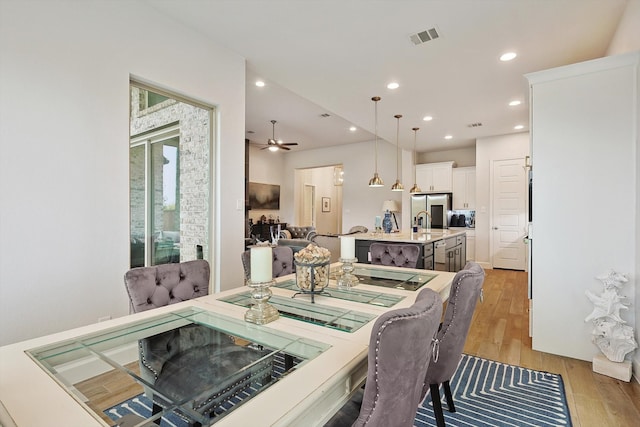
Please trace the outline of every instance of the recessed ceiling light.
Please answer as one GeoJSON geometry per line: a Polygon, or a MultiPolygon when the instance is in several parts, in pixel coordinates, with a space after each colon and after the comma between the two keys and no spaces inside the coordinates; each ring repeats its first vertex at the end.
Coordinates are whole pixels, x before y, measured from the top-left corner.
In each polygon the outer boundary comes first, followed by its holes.
{"type": "Polygon", "coordinates": [[[521,104],[521,101],[519,100],[514,100],[510,102],[509,101],[509,106],[517,106],[521,104]]]}
{"type": "Polygon", "coordinates": [[[522,125],[518,125],[514,126],[514,129],[516,130],[520,130],[524,128],[524,126],[522,125]]]}
{"type": "Polygon", "coordinates": [[[255,85],[259,87],[263,87],[265,86],[265,82],[260,80],[259,80],[255,82],[255,85]]]}
{"type": "Polygon", "coordinates": [[[444,139],[449,140],[453,138],[453,136],[451,135],[446,135],[444,138],[444,139]]]}
{"type": "Polygon", "coordinates": [[[352,126],[348,129],[352,132],[354,132],[358,129],[354,126],[352,126]]]}
{"type": "Polygon", "coordinates": [[[388,90],[389,89],[391,89],[393,90],[398,88],[399,86],[400,85],[396,82],[392,82],[387,85],[388,90]]]}
{"type": "Polygon", "coordinates": [[[508,52],[501,55],[500,58],[501,61],[510,61],[516,58],[517,54],[513,52],[508,52]]]}
{"type": "Polygon", "coordinates": [[[433,120],[433,117],[428,115],[423,117],[423,121],[429,121],[433,120]]]}

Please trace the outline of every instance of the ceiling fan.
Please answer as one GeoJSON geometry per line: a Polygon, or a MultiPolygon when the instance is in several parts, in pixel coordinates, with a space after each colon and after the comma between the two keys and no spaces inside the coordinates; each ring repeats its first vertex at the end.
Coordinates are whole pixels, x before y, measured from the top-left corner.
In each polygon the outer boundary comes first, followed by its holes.
{"type": "Polygon", "coordinates": [[[299,143],[285,143],[281,140],[276,140],[275,135],[275,124],[278,122],[275,120],[271,120],[272,126],[272,138],[268,139],[267,144],[268,145],[261,149],[268,149],[271,151],[277,151],[278,149],[289,150],[291,149],[287,146],[295,146],[299,143]]]}

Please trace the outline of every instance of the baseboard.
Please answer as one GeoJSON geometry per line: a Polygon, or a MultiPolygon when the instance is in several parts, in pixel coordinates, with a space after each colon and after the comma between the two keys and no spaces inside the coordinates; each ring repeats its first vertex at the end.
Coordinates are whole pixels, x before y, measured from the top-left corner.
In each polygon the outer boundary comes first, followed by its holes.
{"type": "Polygon", "coordinates": [[[493,267],[491,263],[485,262],[480,262],[476,261],[482,268],[486,270],[489,269],[489,270],[493,269],[493,267]]]}

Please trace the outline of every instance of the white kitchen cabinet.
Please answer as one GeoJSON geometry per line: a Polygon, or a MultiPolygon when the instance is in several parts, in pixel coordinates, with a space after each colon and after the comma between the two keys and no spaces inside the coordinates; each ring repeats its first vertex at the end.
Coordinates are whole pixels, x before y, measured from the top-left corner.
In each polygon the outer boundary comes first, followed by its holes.
{"type": "Polygon", "coordinates": [[[416,181],[421,190],[426,193],[431,192],[452,192],[452,173],[455,162],[442,162],[436,163],[420,164],[416,165],[416,181]]]}
{"type": "Polygon", "coordinates": [[[476,168],[474,167],[453,168],[452,177],[453,199],[453,210],[475,210],[476,202],[476,168]]]}

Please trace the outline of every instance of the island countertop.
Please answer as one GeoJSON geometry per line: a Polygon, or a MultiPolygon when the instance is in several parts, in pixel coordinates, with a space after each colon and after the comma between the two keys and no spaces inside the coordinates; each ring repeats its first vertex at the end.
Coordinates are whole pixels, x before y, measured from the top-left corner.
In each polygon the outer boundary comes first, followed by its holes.
{"type": "Polygon", "coordinates": [[[433,242],[451,237],[462,235],[466,233],[466,230],[462,229],[458,229],[454,230],[450,229],[428,229],[427,233],[404,231],[397,233],[364,233],[354,234],[353,236],[356,240],[379,241],[402,242],[413,243],[411,242],[428,243],[433,242]]]}

